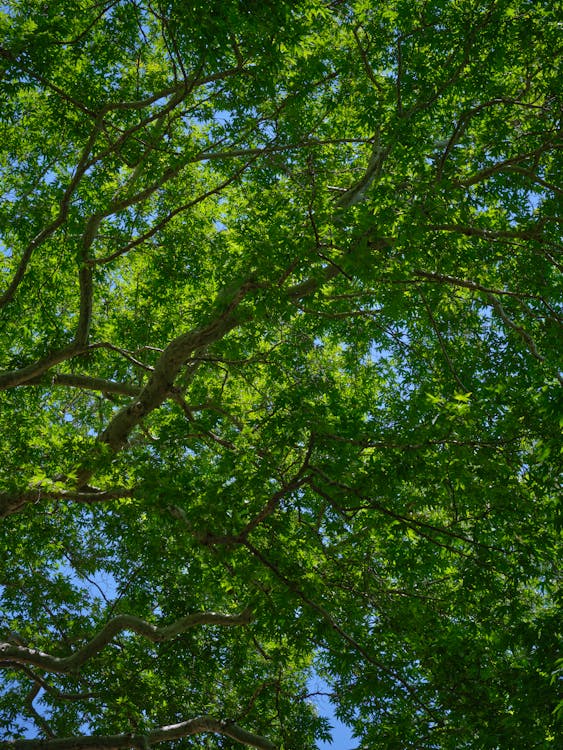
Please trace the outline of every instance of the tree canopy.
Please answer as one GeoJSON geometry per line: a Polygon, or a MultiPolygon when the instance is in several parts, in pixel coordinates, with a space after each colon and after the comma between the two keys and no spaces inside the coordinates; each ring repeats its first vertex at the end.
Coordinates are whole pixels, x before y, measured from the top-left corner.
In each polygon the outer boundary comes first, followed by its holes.
{"type": "Polygon", "coordinates": [[[380,750],[560,748],[561,744],[561,608],[562,510],[559,497],[561,389],[561,85],[559,19],[549,0],[101,0],[10,0],[0,6],[0,406],[0,750],[255,748],[310,750],[330,734],[327,720],[317,713],[311,675],[319,675],[360,747],[380,750]]]}

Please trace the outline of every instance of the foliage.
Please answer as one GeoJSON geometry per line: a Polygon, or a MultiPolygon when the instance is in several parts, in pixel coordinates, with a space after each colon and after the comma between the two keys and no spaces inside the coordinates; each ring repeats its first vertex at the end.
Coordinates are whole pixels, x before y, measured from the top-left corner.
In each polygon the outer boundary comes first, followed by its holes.
{"type": "Polygon", "coordinates": [[[556,748],[561,740],[561,508],[559,499],[561,387],[560,84],[557,11],[545,0],[385,0],[179,2],[175,0],[13,0],[1,6],[0,170],[3,194],[0,218],[0,438],[2,451],[0,552],[0,748],[144,747],[186,748],[312,748],[329,732],[310,692],[310,675],[320,674],[331,688],[337,715],[352,726],[360,746],[381,749],[556,748]]]}

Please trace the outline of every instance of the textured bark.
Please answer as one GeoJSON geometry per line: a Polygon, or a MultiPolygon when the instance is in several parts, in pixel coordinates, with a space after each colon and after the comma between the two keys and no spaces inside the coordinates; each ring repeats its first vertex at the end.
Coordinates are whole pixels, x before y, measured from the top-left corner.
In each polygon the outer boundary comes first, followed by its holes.
{"type": "Polygon", "coordinates": [[[239,286],[225,310],[208,324],[180,335],[171,341],[159,359],[149,380],[136,401],[122,409],[115,415],[101,435],[101,440],[117,452],[126,444],[129,434],[141,421],[145,416],[161,405],[170,394],[174,381],[180,370],[194,354],[219,340],[228,332],[249,319],[237,314],[237,308],[249,291],[257,287],[253,281],[246,281],[239,286]]]}

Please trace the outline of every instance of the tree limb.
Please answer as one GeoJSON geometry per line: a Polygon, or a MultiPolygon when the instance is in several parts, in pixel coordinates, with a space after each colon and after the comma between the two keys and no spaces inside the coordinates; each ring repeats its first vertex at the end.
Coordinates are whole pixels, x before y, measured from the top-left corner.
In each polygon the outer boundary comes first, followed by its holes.
{"type": "Polygon", "coordinates": [[[140,387],[129,383],[123,383],[107,380],[86,375],[74,374],[53,374],[55,375],[34,378],[21,384],[23,386],[30,386],[34,385],[71,387],[88,390],[132,396],[138,395],[140,391],[140,387]]]}
{"type": "Polygon", "coordinates": [[[204,715],[177,724],[160,727],[150,731],[145,735],[135,735],[130,733],[114,735],[44,739],[31,739],[0,741],[0,750],[120,750],[128,748],[147,748],[162,742],[166,742],[201,733],[212,733],[229,737],[244,745],[262,750],[276,750],[276,745],[264,737],[250,732],[231,722],[220,720],[210,716],[204,715]]]}
{"type": "Polygon", "coordinates": [[[118,412],[101,435],[101,442],[108,444],[116,453],[124,446],[131,431],[146,415],[161,405],[168,396],[175,379],[181,368],[193,353],[219,340],[232,329],[241,324],[242,320],[237,314],[237,308],[248,292],[257,287],[254,281],[248,279],[238,287],[225,310],[206,325],[182,334],[171,341],[159,359],[149,380],[136,401],[118,412]]]}
{"type": "Polygon", "coordinates": [[[133,615],[119,614],[111,620],[87,643],[79,650],[67,657],[59,657],[31,648],[6,642],[0,642],[0,665],[4,662],[28,664],[46,671],[64,674],[74,671],[99,652],[119,633],[127,630],[132,631],[156,643],[170,640],[190,628],[200,625],[219,625],[228,627],[248,624],[253,619],[249,608],[237,615],[229,615],[213,612],[201,612],[188,615],[169,625],[159,627],[133,615]]]}
{"type": "Polygon", "coordinates": [[[0,374],[0,390],[4,390],[25,383],[30,380],[37,378],[56,365],[69,359],[84,351],[84,349],[75,343],[57,350],[29,365],[23,367],[16,370],[6,371],[0,374]]]}
{"type": "Polygon", "coordinates": [[[132,496],[133,489],[119,488],[107,490],[99,490],[91,489],[80,491],[44,488],[39,485],[37,487],[15,494],[0,492],[0,518],[16,513],[29,503],[36,503],[42,500],[67,500],[84,504],[94,504],[132,496]]]}

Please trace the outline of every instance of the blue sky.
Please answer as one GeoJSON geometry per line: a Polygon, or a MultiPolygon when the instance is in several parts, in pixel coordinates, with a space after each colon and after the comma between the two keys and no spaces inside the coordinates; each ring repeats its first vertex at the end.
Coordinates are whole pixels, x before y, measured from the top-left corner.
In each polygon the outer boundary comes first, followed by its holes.
{"type": "Polygon", "coordinates": [[[326,714],[333,727],[332,732],[332,743],[322,742],[317,745],[318,750],[351,750],[357,747],[357,742],[352,737],[351,729],[337,720],[335,716],[326,714]]]}
{"type": "MultiPolygon", "coordinates": [[[[318,750],[352,750],[357,747],[357,741],[352,736],[352,732],[351,728],[339,721],[334,714],[334,707],[327,695],[315,695],[314,700],[320,715],[325,716],[329,721],[332,727],[332,743],[328,742],[319,742],[317,745],[318,750]]],[[[312,692],[319,693],[329,693],[331,689],[319,676],[314,676],[309,681],[309,686],[312,692]]]]}

